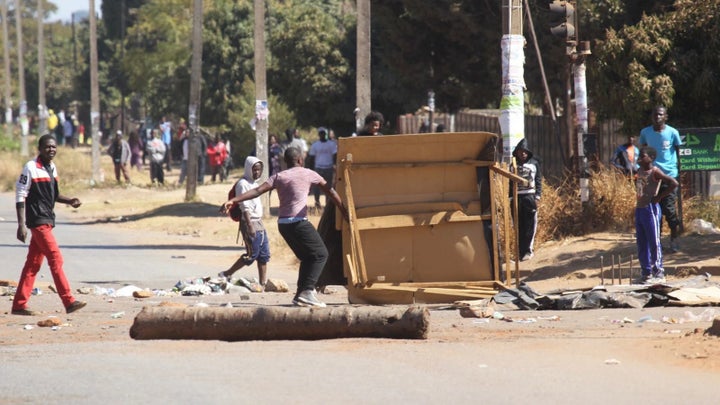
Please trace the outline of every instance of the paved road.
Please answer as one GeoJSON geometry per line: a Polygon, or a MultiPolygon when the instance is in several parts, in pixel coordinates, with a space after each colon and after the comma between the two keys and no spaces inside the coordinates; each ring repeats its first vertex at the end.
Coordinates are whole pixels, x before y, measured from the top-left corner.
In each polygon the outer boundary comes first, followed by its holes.
{"type": "MultiPolygon", "coordinates": [[[[608,328],[607,317],[619,318],[652,315],[657,318],[675,309],[575,311],[560,314],[563,322],[528,324],[482,323],[459,317],[455,311],[433,311],[430,339],[423,341],[372,339],[346,339],[315,341],[224,342],[210,341],[132,341],[127,335],[128,318],[121,331],[111,325],[97,331],[110,337],[70,342],[61,339],[0,346],[0,403],[122,404],[155,401],[195,404],[253,403],[448,404],[586,403],[590,404],[676,403],[716,404],[718,374],[683,368],[633,355],[637,343],[663,332],[649,327],[608,328]],[[621,364],[606,364],[608,359],[618,359],[621,364]]],[[[132,232],[67,223],[70,211],[62,208],[56,233],[65,254],[71,286],[137,284],[154,288],[168,288],[184,275],[211,274],[216,268],[202,263],[204,254],[222,254],[224,249],[209,246],[190,251],[181,240],[166,246],[144,246],[134,243],[132,232]],[[185,259],[171,259],[184,254],[185,259]]],[[[17,279],[27,248],[15,240],[15,214],[11,194],[0,194],[0,258],[0,279],[17,279]]],[[[23,330],[18,316],[2,315],[4,333],[32,335],[23,330]]],[[[74,315],[75,328],[83,328],[83,310],[74,315]]],[[[87,311],[113,311],[100,307],[101,301],[87,311]]],[[[10,310],[10,301],[4,300],[0,313],[10,310]]],[[[32,300],[57,300],[49,294],[32,300]]],[[[520,311],[513,316],[530,316],[520,311]]],[[[50,278],[46,267],[41,272],[50,278]]]]}

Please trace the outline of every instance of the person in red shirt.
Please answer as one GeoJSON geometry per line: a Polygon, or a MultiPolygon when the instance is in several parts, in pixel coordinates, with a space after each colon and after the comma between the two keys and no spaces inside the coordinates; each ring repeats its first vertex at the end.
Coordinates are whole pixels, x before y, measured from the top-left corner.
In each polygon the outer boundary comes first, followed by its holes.
{"type": "Polygon", "coordinates": [[[215,182],[218,175],[221,182],[226,181],[226,174],[224,168],[224,164],[228,154],[227,150],[224,143],[219,135],[216,135],[214,139],[214,143],[208,146],[207,151],[210,166],[212,173],[211,181],[215,182]]]}

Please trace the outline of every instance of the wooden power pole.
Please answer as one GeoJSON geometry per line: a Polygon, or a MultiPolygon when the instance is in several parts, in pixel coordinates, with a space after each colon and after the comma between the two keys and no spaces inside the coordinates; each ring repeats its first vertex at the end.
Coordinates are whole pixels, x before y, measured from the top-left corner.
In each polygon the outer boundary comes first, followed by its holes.
{"type": "Polygon", "coordinates": [[[5,111],[5,125],[6,135],[8,139],[12,139],[13,134],[12,113],[12,100],[11,96],[12,92],[11,87],[11,72],[9,50],[9,31],[7,19],[7,5],[9,0],[1,0],[2,2],[0,11],[2,14],[3,44],[4,48],[4,61],[5,83],[4,95],[5,111]]]}
{"type": "MultiPolygon", "coordinates": [[[[254,69],[256,101],[256,156],[263,164],[263,170],[260,182],[262,183],[267,177],[269,173],[268,145],[269,109],[267,94],[265,32],[265,0],[254,0],[254,69]]],[[[270,214],[270,193],[266,193],[262,196],[263,210],[263,215],[267,218],[270,214]]]]}
{"type": "Polygon", "coordinates": [[[21,127],[21,156],[25,157],[29,156],[28,139],[27,140],[29,125],[27,119],[27,104],[25,88],[24,65],[24,56],[22,30],[22,19],[21,0],[16,0],[15,3],[16,27],[17,39],[18,65],[18,78],[19,76],[18,89],[20,102],[19,109],[19,120],[21,127]]]}
{"type": "Polygon", "coordinates": [[[500,125],[502,134],[503,146],[503,161],[507,162],[511,160],[512,151],[517,144],[524,136],[524,48],[522,0],[502,0],[502,25],[503,33],[501,45],[502,51],[502,91],[500,125]]]}
{"type": "Polygon", "coordinates": [[[356,75],[356,132],[362,127],[364,118],[371,110],[371,31],[370,27],[371,17],[371,0],[357,0],[357,33],[356,54],[357,58],[356,75]]]}
{"type": "Polygon", "coordinates": [[[92,147],[92,179],[94,184],[102,183],[104,180],[100,164],[100,146],[101,138],[99,133],[100,129],[99,85],[98,80],[97,30],[96,25],[95,4],[95,0],[89,0],[89,29],[90,51],[90,82],[91,104],[91,125],[92,147]]]}
{"type": "Polygon", "coordinates": [[[45,79],[45,66],[44,43],[44,15],[43,4],[44,0],[38,0],[37,4],[38,24],[38,116],[39,120],[38,125],[38,129],[39,135],[43,135],[47,129],[47,113],[46,102],[45,79]]]}
{"type": "Polygon", "coordinates": [[[202,36],[203,10],[203,4],[202,0],[194,0],[192,26],[192,47],[190,89],[188,120],[188,128],[190,132],[190,136],[188,145],[187,180],[185,201],[192,201],[196,198],[196,193],[198,177],[198,170],[204,170],[198,166],[198,153],[204,153],[204,151],[199,151],[199,136],[202,136],[199,131],[200,107],[201,64],[203,43],[202,36]]]}

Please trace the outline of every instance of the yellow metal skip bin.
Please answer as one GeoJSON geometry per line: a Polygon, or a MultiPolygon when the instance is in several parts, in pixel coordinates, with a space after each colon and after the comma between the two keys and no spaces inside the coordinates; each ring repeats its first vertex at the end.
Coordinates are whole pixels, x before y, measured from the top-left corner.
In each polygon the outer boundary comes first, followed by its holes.
{"type": "Polygon", "coordinates": [[[335,220],[342,237],[343,270],[348,282],[350,303],[391,304],[452,302],[456,300],[489,297],[505,285],[500,280],[497,258],[489,252],[497,250],[495,199],[489,197],[497,192],[490,177],[501,171],[494,162],[497,134],[474,132],[340,138],[338,148],[336,188],[348,208],[349,221],[335,220]],[[492,237],[486,240],[486,230],[492,237]]]}

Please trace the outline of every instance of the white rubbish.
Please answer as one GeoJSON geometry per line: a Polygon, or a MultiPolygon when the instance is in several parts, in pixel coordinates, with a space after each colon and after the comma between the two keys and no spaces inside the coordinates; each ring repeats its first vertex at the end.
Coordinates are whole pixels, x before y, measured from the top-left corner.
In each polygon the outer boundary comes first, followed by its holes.
{"type": "Polygon", "coordinates": [[[111,318],[115,319],[122,318],[125,314],[124,310],[119,312],[113,313],[111,316],[111,318]]]}
{"type": "Polygon", "coordinates": [[[605,360],[605,364],[608,365],[618,365],[622,363],[619,360],[612,358],[610,359],[605,360]]]}
{"type": "Polygon", "coordinates": [[[702,219],[694,219],[690,225],[690,231],[696,233],[700,235],[720,234],[720,230],[711,223],[702,219]]]}
{"type": "Polygon", "coordinates": [[[114,294],[110,294],[114,297],[132,297],[134,292],[137,291],[141,291],[142,289],[136,286],[132,285],[128,285],[121,288],[114,292],[114,294]]]}
{"type": "Polygon", "coordinates": [[[678,323],[695,322],[712,322],[715,317],[715,309],[709,308],[697,315],[696,315],[690,311],[686,311],[683,317],[678,320],[678,323]]]}

